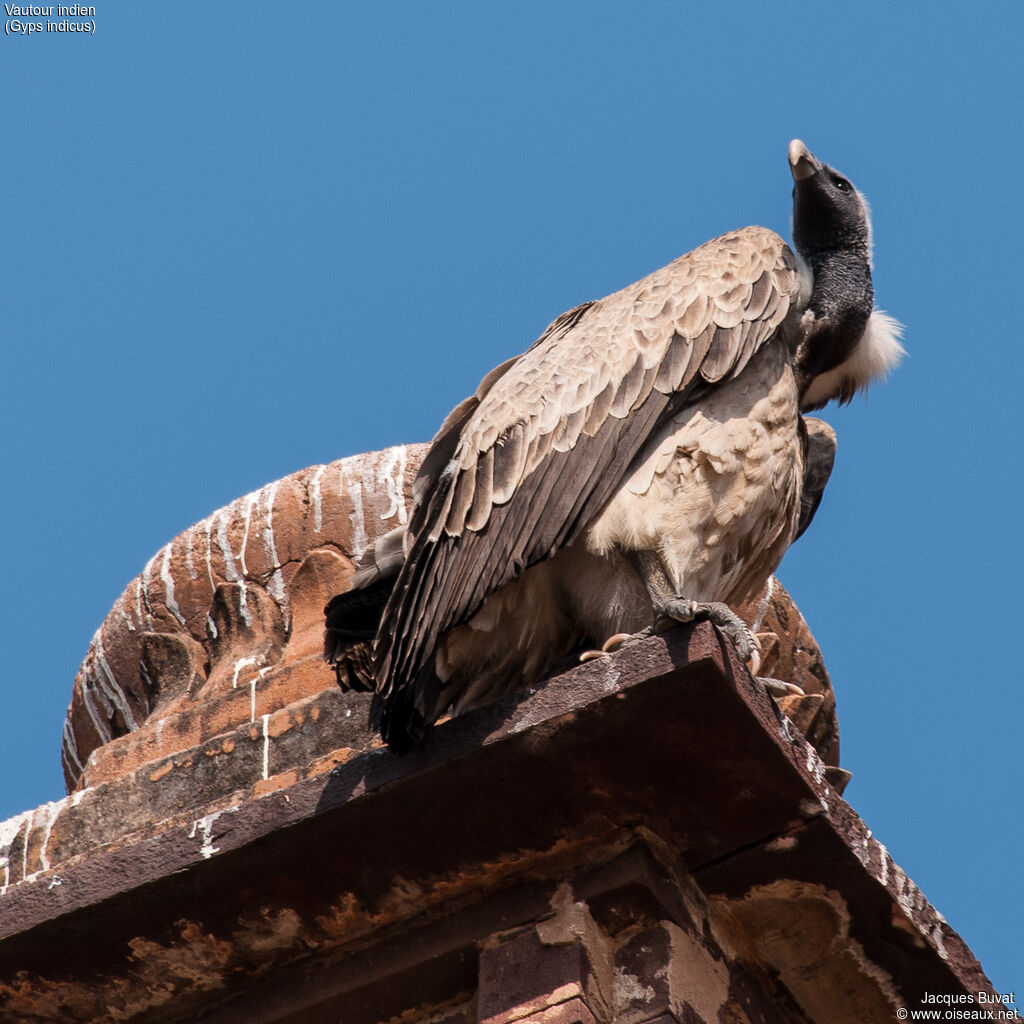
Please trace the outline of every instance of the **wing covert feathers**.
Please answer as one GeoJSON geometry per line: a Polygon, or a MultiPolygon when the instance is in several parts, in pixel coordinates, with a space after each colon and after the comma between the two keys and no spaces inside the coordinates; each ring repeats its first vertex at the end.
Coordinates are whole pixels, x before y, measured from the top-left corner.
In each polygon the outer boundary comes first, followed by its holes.
{"type": "MultiPolygon", "coordinates": [[[[633,458],[660,420],[711,384],[738,375],[754,353],[778,333],[800,292],[796,259],[778,235],[754,226],[715,239],[621,291],[560,315],[526,353],[491,372],[473,397],[456,408],[438,434],[417,483],[407,559],[385,613],[375,652],[380,696],[385,706],[396,688],[421,687],[424,669],[441,634],[470,618],[486,596],[536,562],[572,541],[618,489],[633,458]]],[[[406,709],[416,702],[417,693],[406,693],[400,703],[406,709]]]]}

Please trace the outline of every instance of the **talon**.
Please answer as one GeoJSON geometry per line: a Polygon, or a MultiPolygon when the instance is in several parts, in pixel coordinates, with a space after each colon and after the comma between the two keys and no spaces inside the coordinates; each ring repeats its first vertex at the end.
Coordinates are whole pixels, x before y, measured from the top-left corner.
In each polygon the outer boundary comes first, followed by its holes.
{"type": "Polygon", "coordinates": [[[635,551],[628,553],[648,593],[655,613],[655,630],[662,630],[665,619],[686,623],[698,617],[705,617],[715,624],[735,648],[741,662],[745,663],[759,646],[758,642],[750,628],[723,602],[698,602],[679,595],[674,588],[658,555],[651,551],[635,551]]]}
{"type": "Polygon", "coordinates": [[[593,660],[610,657],[611,656],[609,652],[602,650],[591,649],[581,653],[579,656],[579,662],[584,663],[593,660]]]}
{"type": "Polygon", "coordinates": [[[759,649],[755,648],[752,652],[746,663],[751,675],[757,677],[761,664],[761,655],[759,649]]]}
{"type": "Polygon", "coordinates": [[[580,660],[590,660],[598,656],[607,656],[621,651],[653,635],[654,631],[652,627],[647,627],[636,633],[617,633],[607,638],[602,645],[599,651],[589,651],[580,656],[580,660]]]}
{"type": "Polygon", "coordinates": [[[620,649],[630,641],[635,638],[635,634],[625,633],[617,633],[608,638],[601,646],[601,651],[605,653],[611,653],[620,649]]]}
{"type": "Polygon", "coordinates": [[[758,682],[760,682],[771,696],[778,698],[792,695],[801,696],[807,695],[802,688],[794,684],[768,677],[758,677],[758,682]]]}

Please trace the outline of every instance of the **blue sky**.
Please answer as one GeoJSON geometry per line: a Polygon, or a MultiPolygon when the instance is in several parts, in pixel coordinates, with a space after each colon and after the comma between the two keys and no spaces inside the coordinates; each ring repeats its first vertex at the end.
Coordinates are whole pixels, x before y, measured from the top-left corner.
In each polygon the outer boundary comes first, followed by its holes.
{"type": "Polygon", "coordinates": [[[4,124],[0,154],[4,372],[2,378],[3,669],[0,673],[0,819],[62,795],[58,739],[75,672],[95,629],[129,580],[168,539],[233,498],[304,466],[399,442],[424,440],[490,367],[525,348],[558,312],[621,287],[722,231],[757,222],[788,235],[790,183],[785,146],[794,135],[851,177],[873,202],[877,302],[906,324],[907,361],[865,401],[824,413],[840,433],[839,459],[821,511],[779,572],[822,646],[838,696],[849,801],[977,954],[997,987],[1024,993],[1021,760],[1024,711],[1020,649],[1022,460],[1021,197],[1024,8],[1018,3],[823,6],[807,4],[163,3],[108,1],[97,5],[96,36],[5,36],[0,45],[4,124]]]}

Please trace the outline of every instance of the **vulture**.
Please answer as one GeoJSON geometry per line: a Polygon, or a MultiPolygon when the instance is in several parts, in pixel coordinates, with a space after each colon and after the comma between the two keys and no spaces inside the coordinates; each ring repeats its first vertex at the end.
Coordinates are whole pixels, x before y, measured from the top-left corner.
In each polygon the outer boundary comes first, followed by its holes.
{"type": "Polygon", "coordinates": [[[774,231],[752,226],[717,237],[625,289],[561,314],[526,352],[494,368],[442,424],[415,479],[409,525],[382,538],[366,553],[353,590],[334,598],[326,608],[325,654],[344,688],[375,689],[370,721],[394,751],[409,750],[442,715],[477,707],[541,679],[574,650],[649,632],[655,622],[709,618],[747,660],[757,640],[730,607],[756,594],[815,512],[834,454],[834,434],[816,423],[811,432],[802,414],[835,399],[843,404],[890,370],[903,354],[900,324],[873,306],[870,215],[865,199],[844,175],[818,160],[799,139],[787,149],[793,184],[792,251],[774,231]]]}

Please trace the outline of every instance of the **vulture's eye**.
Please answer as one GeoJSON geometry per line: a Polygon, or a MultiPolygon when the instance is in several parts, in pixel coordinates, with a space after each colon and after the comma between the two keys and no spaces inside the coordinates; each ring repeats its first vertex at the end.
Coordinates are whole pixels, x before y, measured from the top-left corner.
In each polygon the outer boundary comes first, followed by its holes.
{"type": "Polygon", "coordinates": [[[838,177],[833,177],[833,183],[837,188],[840,191],[845,193],[850,191],[850,186],[849,182],[842,178],[838,177]]]}

